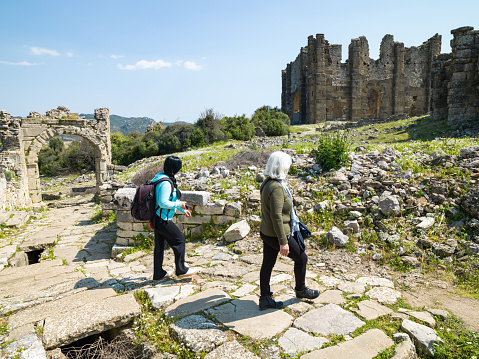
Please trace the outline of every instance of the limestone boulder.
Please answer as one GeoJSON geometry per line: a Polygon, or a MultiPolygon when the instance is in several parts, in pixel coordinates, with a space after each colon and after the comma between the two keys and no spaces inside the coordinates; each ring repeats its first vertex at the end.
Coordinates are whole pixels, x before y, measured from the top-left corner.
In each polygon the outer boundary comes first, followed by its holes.
{"type": "Polygon", "coordinates": [[[332,244],[333,244],[338,247],[345,247],[346,245],[349,241],[349,237],[343,233],[340,229],[334,226],[333,226],[330,231],[326,233],[326,240],[332,244]]]}
{"type": "Polygon", "coordinates": [[[228,228],[224,234],[224,237],[227,242],[234,242],[242,239],[248,235],[251,229],[249,225],[246,220],[242,220],[242,221],[236,223],[232,225],[228,228]]]}
{"type": "Polygon", "coordinates": [[[387,196],[383,196],[379,199],[378,206],[378,207],[382,214],[383,214],[387,217],[395,217],[400,215],[401,211],[400,203],[395,195],[385,195],[387,196]]]}
{"type": "Polygon", "coordinates": [[[411,336],[417,347],[419,347],[423,352],[428,354],[434,357],[434,345],[438,344],[443,342],[441,338],[437,335],[436,331],[428,327],[410,320],[404,320],[401,325],[401,330],[407,333],[411,336]]]}

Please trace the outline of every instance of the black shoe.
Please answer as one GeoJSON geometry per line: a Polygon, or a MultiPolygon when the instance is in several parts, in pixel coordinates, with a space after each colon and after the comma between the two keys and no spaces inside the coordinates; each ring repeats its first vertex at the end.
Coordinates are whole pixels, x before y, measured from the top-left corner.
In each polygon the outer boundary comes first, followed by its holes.
{"type": "Polygon", "coordinates": [[[314,299],[318,297],[320,293],[318,290],[313,290],[307,287],[306,287],[302,290],[296,290],[296,297],[300,299],[304,298],[305,299],[314,299]]]}
{"type": "Polygon", "coordinates": [[[283,302],[279,301],[274,301],[274,299],[270,296],[260,296],[259,303],[259,310],[262,311],[268,309],[281,309],[283,306],[283,302]]]}

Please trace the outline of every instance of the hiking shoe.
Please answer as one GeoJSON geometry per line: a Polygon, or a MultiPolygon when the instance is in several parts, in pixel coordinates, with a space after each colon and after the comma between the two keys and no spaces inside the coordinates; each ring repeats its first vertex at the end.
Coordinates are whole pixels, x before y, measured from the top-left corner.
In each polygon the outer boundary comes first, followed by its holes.
{"type": "Polygon", "coordinates": [[[187,272],[182,274],[177,274],[178,277],[186,277],[194,275],[194,274],[198,273],[199,269],[196,267],[190,267],[192,268],[188,268],[187,272]]]}
{"type": "Polygon", "coordinates": [[[259,310],[262,311],[268,309],[280,309],[284,306],[282,301],[274,301],[274,299],[270,296],[260,296],[259,303],[259,310]]]}
{"type": "Polygon", "coordinates": [[[306,287],[302,290],[296,290],[296,297],[300,299],[314,299],[318,297],[320,293],[318,290],[313,290],[307,287],[306,287]]]}
{"type": "Polygon", "coordinates": [[[158,278],[153,277],[152,281],[153,280],[156,281],[170,277],[173,273],[172,271],[165,271],[165,273],[162,277],[158,278]]]}

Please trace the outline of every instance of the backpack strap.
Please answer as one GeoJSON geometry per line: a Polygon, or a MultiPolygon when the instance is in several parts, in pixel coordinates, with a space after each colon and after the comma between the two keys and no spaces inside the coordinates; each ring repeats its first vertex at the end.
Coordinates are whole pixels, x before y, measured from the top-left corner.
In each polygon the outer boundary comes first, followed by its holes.
{"type": "MultiPolygon", "coordinates": [[[[166,181],[168,181],[171,185],[171,192],[169,198],[170,199],[172,198],[173,194],[173,192],[175,188],[173,183],[169,177],[164,177],[158,180],[159,181],[152,182],[155,186],[155,197],[156,195],[156,186],[160,183],[166,181]]],[[[158,211],[159,206],[160,205],[156,204],[154,212],[156,213],[157,209],[158,211]]],[[[164,208],[161,208],[160,210],[160,214],[159,216],[161,220],[162,209],[164,208]]],[[[169,215],[170,209],[168,209],[167,216],[169,215]]]]}

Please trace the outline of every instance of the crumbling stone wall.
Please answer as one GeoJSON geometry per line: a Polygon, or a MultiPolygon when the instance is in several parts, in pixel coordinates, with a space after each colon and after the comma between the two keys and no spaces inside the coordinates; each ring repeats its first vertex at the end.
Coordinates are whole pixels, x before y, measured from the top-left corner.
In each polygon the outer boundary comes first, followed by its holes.
{"type": "MultiPolygon", "coordinates": [[[[137,188],[122,187],[110,182],[102,186],[101,204],[103,216],[114,210],[115,214],[116,222],[118,226],[116,244],[112,251],[112,256],[125,247],[132,246],[137,244],[139,234],[147,237],[152,233],[148,222],[139,221],[133,218],[130,213],[131,205],[137,188]],[[112,202],[107,202],[109,198],[112,202]]],[[[193,215],[189,218],[182,214],[173,217],[173,221],[185,235],[200,233],[204,230],[202,224],[210,223],[212,220],[216,225],[220,225],[230,222],[234,222],[237,218],[241,216],[241,204],[238,202],[227,202],[224,200],[219,200],[211,201],[211,193],[203,191],[182,191],[182,199],[193,206],[193,215]]]]}
{"type": "Polygon", "coordinates": [[[431,100],[431,73],[433,58],[440,54],[441,36],[437,34],[419,46],[406,48],[403,43],[395,42],[392,35],[386,35],[382,40],[379,59],[375,61],[369,57],[369,46],[366,37],[360,37],[351,41],[347,63],[341,63],[342,45],[329,44],[322,33],[315,37],[309,36],[307,47],[302,48],[295,61],[291,62],[282,73],[282,108],[289,116],[292,124],[307,123],[317,123],[336,119],[357,120],[364,118],[384,118],[405,113],[411,116],[429,112],[431,100]]]}
{"type": "Polygon", "coordinates": [[[21,125],[19,119],[12,118],[6,111],[0,111],[0,139],[1,143],[0,154],[0,208],[9,209],[29,207],[32,203],[31,199],[28,194],[28,181],[26,168],[24,158],[21,125]]]}
{"type": "Polygon", "coordinates": [[[449,126],[457,128],[476,124],[479,119],[479,31],[470,26],[450,30],[454,37],[451,41],[451,53],[438,56],[433,63],[432,76],[432,85],[433,99],[431,107],[431,118],[436,119],[447,118],[449,126]]]}
{"type": "Polygon", "coordinates": [[[77,135],[89,141],[95,150],[95,158],[97,189],[108,177],[107,168],[111,161],[110,127],[109,110],[105,108],[95,110],[95,119],[87,120],[63,106],[47,111],[45,116],[33,111],[26,118],[14,119],[4,111],[0,111],[0,138],[3,147],[0,154],[0,176],[5,179],[6,194],[0,197],[0,208],[9,209],[17,207],[27,207],[34,203],[41,202],[41,191],[38,164],[38,154],[42,147],[47,145],[51,138],[61,135],[77,135]]]}

